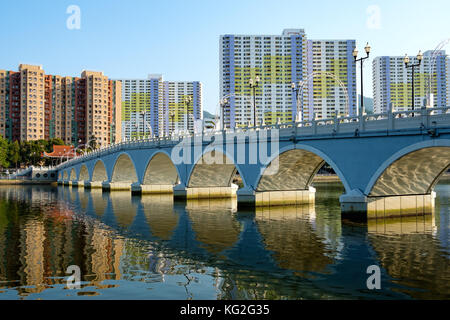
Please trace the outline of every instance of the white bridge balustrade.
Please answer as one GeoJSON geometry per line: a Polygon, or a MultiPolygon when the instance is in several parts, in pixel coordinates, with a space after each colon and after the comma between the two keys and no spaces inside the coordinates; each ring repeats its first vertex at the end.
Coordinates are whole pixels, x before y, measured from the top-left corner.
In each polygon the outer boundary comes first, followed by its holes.
{"type": "Polygon", "coordinates": [[[264,206],[306,203],[314,203],[315,191],[311,184],[315,174],[325,162],[334,169],[344,186],[345,192],[340,199],[342,211],[346,216],[364,218],[422,214],[432,211],[434,206],[434,187],[439,178],[450,166],[450,108],[424,108],[410,111],[343,117],[252,127],[244,127],[233,130],[203,132],[198,134],[170,136],[134,141],[124,141],[72,159],[58,166],[58,183],[74,187],[101,188],[105,191],[126,190],[135,193],[173,193],[175,198],[191,199],[237,197],[239,206],[264,206]],[[242,182],[240,188],[232,182],[237,172],[242,182]]]}

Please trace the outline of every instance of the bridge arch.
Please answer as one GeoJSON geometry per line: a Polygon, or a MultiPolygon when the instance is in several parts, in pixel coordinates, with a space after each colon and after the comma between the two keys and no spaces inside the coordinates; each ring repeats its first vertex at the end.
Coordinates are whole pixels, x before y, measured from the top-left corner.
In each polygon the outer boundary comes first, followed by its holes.
{"type": "Polygon", "coordinates": [[[79,176],[78,180],[81,181],[89,181],[89,172],[86,165],[84,164],[83,164],[80,169],[79,176]]]}
{"type": "Polygon", "coordinates": [[[434,188],[439,179],[442,175],[450,166],[450,140],[444,139],[442,140],[431,140],[418,143],[409,146],[397,152],[384,162],[373,175],[366,188],[364,194],[371,196],[392,196],[429,194],[434,188]]]}
{"type": "Polygon", "coordinates": [[[116,159],[113,169],[111,178],[111,182],[137,182],[138,180],[135,166],[133,161],[130,156],[126,153],[121,153],[116,159]]]}
{"type": "Polygon", "coordinates": [[[349,185],[345,177],[339,168],[331,158],[321,151],[308,145],[296,144],[297,145],[285,147],[281,149],[275,154],[271,156],[269,164],[263,168],[256,182],[256,191],[279,191],[306,190],[310,185],[315,175],[325,162],[331,166],[338,176],[344,187],[347,192],[351,190],[349,185]]]}
{"type": "Polygon", "coordinates": [[[94,166],[94,168],[92,174],[91,182],[100,182],[107,181],[108,179],[108,177],[105,165],[103,161],[101,160],[97,160],[94,166]]]}
{"type": "Polygon", "coordinates": [[[70,175],[69,180],[72,181],[77,181],[77,176],[75,168],[72,168],[70,172],[70,175]]]}
{"type": "Polygon", "coordinates": [[[67,170],[65,170],[63,176],[63,178],[66,182],[69,178],[69,176],[67,170]]]}
{"type": "Polygon", "coordinates": [[[233,158],[225,151],[219,147],[213,147],[211,148],[206,148],[201,155],[196,160],[189,173],[187,186],[196,188],[199,187],[230,187],[232,183],[233,178],[238,171],[243,181],[244,187],[247,186],[244,175],[240,169],[238,164],[235,163],[233,158]]]}
{"type": "Polygon", "coordinates": [[[58,174],[58,180],[61,181],[62,181],[63,177],[63,173],[61,170],[58,174]]]}
{"type": "Polygon", "coordinates": [[[146,166],[142,180],[142,185],[173,185],[177,184],[179,178],[179,174],[177,168],[173,163],[170,157],[167,153],[163,151],[159,151],[153,155],[149,160],[146,166]]]}

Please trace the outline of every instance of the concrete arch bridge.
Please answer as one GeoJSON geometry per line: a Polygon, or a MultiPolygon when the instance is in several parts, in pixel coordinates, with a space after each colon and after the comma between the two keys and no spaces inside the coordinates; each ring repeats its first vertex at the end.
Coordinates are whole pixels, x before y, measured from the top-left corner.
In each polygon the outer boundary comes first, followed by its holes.
{"type": "Polygon", "coordinates": [[[351,117],[343,117],[237,129],[233,131],[221,131],[185,136],[176,136],[118,143],[63,163],[58,168],[58,183],[87,188],[101,188],[105,191],[126,190],[136,193],[173,193],[175,197],[187,199],[237,197],[239,206],[259,206],[309,203],[314,202],[315,189],[310,186],[314,176],[325,162],[334,169],[344,186],[345,192],[340,198],[342,212],[350,217],[366,219],[379,216],[412,215],[427,213],[434,208],[434,187],[441,176],[450,166],[450,108],[430,109],[424,108],[420,110],[351,117]],[[237,171],[242,179],[241,188],[233,184],[233,178],[237,171]]]}

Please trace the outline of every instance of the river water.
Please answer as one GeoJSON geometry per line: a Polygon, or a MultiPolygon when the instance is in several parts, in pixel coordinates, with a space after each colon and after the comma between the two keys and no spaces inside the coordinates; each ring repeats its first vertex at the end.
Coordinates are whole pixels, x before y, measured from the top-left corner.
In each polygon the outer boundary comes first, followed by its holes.
{"type": "Polygon", "coordinates": [[[344,188],[338,183],[322,183],[316,185],[317,191],[315,205],[258,209],[254,212],[237,211],[236,200],[174,202],[171,195],[133,197],[129,192],[102,193],[101,191],[44,186],[0,186],[0,299],[359,299],[450,299],[450,183],[441,183],[436,188],[437,196],[435,213],[427,216],[370,221],[366,224],[354,224],[341,221],[338,199],[344,188]],[[367,286],[367,267],[377,265],[381,272],[381,289],[369,290],[367,286]],[[81,286],[70,290],[66,283],[70,274],[66,273],[68,266],[78,266],[81,274],[81,286]]]}

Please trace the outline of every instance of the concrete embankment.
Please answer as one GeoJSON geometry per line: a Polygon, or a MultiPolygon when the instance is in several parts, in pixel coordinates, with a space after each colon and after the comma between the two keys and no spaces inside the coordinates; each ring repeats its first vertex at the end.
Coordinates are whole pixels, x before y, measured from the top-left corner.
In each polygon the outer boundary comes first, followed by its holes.
{"type": "Polygon", "coordinates": [[[325,183],[328,182],[340,182],[339,176],[330,174],[331,175],[324,175],[318,174],[314,177],[313,182],[325,183]]]}

